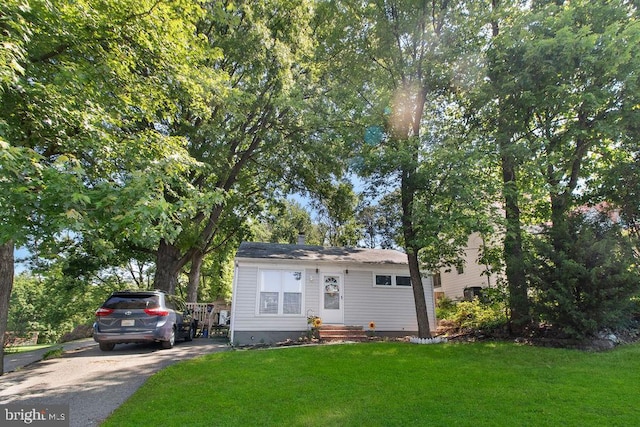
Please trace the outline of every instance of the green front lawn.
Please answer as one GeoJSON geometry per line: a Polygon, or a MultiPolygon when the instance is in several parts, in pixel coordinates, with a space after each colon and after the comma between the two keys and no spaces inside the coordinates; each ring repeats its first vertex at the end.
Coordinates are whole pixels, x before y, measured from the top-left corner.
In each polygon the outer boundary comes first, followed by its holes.
{"type": "Polygon", "coordinates": [[[640,421],[640,344],[626,346],[607,353],[588,353],[571,350],[539,348],[503,343],[419,345],[400,343],[362,343],[219,353],[177,364],[155,375],[102,425],[105,426],[249,426],[264,425],[291,426],[395,426],[418,425],[441,426],[621,426],[637,425],[640,421]]]}

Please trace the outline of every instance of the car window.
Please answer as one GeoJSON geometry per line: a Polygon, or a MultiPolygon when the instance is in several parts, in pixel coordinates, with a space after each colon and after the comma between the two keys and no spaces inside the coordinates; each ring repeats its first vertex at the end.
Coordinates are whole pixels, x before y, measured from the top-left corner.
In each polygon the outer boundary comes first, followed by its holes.
{"type": "Polygon", "coordinates": [[[159,298],[155,295],[137,295],[134,294],[130,295],[115,295],[110,297],[103,305],[105,308],[118,309],[136,309],[155,308],[159,307],[159,298]]]}

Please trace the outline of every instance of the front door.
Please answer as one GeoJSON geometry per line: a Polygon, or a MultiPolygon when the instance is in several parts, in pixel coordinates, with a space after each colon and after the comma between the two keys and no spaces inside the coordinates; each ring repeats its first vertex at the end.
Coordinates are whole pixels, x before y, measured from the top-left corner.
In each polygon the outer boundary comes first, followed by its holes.
{"type": "Polygon", "coordinates": [[[339,274],[325,274],[322,276],[321,289],[321,319],[324,324],[344,324],[343,307],[343,291],[342,276],[339,274]]]}

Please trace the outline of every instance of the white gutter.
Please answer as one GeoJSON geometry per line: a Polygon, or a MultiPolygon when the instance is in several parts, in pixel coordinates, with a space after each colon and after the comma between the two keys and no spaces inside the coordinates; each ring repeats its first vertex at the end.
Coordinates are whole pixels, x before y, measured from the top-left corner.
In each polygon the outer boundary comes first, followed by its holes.
{"type": "Polygon", "coordinates": [[[230,331],[229,337],[230,341],[230,344],[233,345],[234,339],[234,334],[235,330],[234,325],[236,317],[235,315],[236,309],[236,297],[235,299],[237,289],[238,265],[237,260],[234,260],[234,273],[232,285],[232,304],[231,308],[230,331]]]}

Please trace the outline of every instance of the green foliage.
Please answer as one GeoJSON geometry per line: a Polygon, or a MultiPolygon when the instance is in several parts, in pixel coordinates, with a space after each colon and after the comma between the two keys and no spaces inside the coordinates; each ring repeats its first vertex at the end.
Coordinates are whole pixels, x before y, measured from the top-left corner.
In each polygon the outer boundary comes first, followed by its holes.
{"type": "Polygon", "coordinates": [[[592,336],[604,328],[612,328],[625,325],[630,319],[633,309],[629,299],[640,294],[640,273],[629,241],[622,235],[620,227],[601,214],[574,214],[567,220],[567,232],[568,240],[560,251],[552,245],[548,234],[541,235],[535,245],[538,262],[531,272],[531,287],[535,292],[535,310],[540,319],[570,337],[581,338],[592,336]]]}
{"type": "Polygon", "coordinates": [[[285,200],[275,200],[269,201],[269,208],[259,217],[259,221],[254,228],[254,238],[258,241],[277,243],[297,244],[300,233],[305,235],[306,244],[317,245],[322,245],[323,239],[317,226],[312,222],[311,215],[307,209],[297,202],[284,199],[285,200]]]}
{"type": "Polygon", "coordinates": [[[462,329],[482,330],[489,331],[505,325],[507,320],[506,315],[506,306],[499,304],[489,305],[482,303],[478,298],[471,301],[462,301],[457,304],[456,312],[452,320],[462,329]]]}
{"type": "Polygon", "coordinates": [[[384,249],[390,249],[400,247],[403,242],[401,224],[401,216],[398,207],[400,204],[400,194],[399,189],[395,191],[385,194],[377,200],[377,204],[370,204],[361,208],[358,216],[359,220],[364,226],[364,235],[369,247],[375,247],[379,246],[384,249]]]}
{"type": "MultiPolygon", "coordinates": [[[[500,160],[508,159],[513,181],[505,181],[503,196],[511,201],[507,241],[523,226],[554,222],[553,250],[541,243],[531,260],[533,284],[545,321],[566,322],[569,334],[583,334],[615,317],[617,304],[606,307],[612,314],[574,320],[585,310],[595,310],[597,298],[581,296],[584,282],[591,295],[598,280],[621,290],[636,272],[622,260],[588,264],[608,251],[619,256],[623,243],[588,245],[591,231],[582,229],[566,237],[565,212],[588,197],[617,208],[638,255],[638,132],[640,96],[637,4],[627,1],[503,3],[459,2],[401,0],[366,4],[356,0],[323,2],[276,0],[257,2],[212,2],[135,0],[81,1],[5,0],[0,7],[0,242],[28,243],[53,266],[29,294],[21,283],[14,304],[33,314],[32,302],[51,292],[59,315],[43,307],[28,321],[12,310],[13,327],[36,327],[53,337],[68,326],[87,320],[95,289],[129,286],[107,267],[151,262],[161,248],[169,247],[174,265],[157,265],[176,275],[191,262],[194,251],[209,255],[202,299],[229,294],[232,246],[249,235],[248,219],[262,213],[265,199],[276,199],[292,190],[305,192],[322,206],[324,228],[313,227],[304,211],[288,204],[272,215],[268,240],[293,243],[302,230],[308,242],[353,245],[360,241],[363,223],[369,246],[408,247],[418,252],[424,265],[431,268],[458,263],[470,232],[490,235],[500,229],[500,214],[495,212],[500,160]],[[362,200],[340,176],[350,160],[354,169],[369,179],[376,205],[356,218],[353,212],[362,200]],[[486,34],[490,22],[496,33],[488,46],[486,34]]],[[[482,259],[501,272],[505,258],[507,273],[525,263],[512,257],[516,243],[503,251],[483,250],[482,259]]],[[[484,317],[471,305],[462,317],[484,317]]],[[[629,292],[613,292],[616,302],[629,292]]]]}
{"type": "Polygon", "coordinates": [[[39,332],[39,342],[46,343],[56,342],[64,333],[72,331],[77,325],[89,325],[93,323],[95,311],[111,292],[124,286],[113,278],[103,277],[100,285],[64,276],[60,273],[60,265],[55,265],[50,266],[48,275],[44,278],[24,274],[17,276],[10,301],[7,331],[39,332]]]}
{"type": "Polygon", "coordinates": [[[486,298],[475,298],[471,301],[461,301],[455,302],[447,298],[441,298],[438,302],[436,308],[436,315],[439,320],[444,321],[448,327],[461,331],[480,331],[489,332],[505,326],[507,322],[505,299],[502,292],[498,290],[489,290],[486,298]]]}
{"type": "Polygon", "coordinates": [[[43,331],[46,326],[39,321],[42,314],[39,310],[43,304],[44,284],[40,281],[33,277],[22,274],[15,278],[14,284],[10,300],[7,330],[18,334],[18,336],[26,336],[27,333],[35,331],[43,331]]]}
{"type": "Polygon", "coordinates": [[[326,186],[320,201],[315,206],[319,214],[319,230],[323,238],[322,244],[333,246],[356,246],[362,237],[361,226],[358,222],[355,214],[357,206],[359,202],[359,196],[354,192],[352,183],[347,182],[339,182],[334,186],[326,186]]]}
{"type": "Polygon", "coordinates": [[[454,316],[456,307],[456,302],[453,300],[445,296],[438,299],[436,303],[436,318],[439,320],[452,318],[454,316]]]}
{"type": "Polygon", "coordinates": [[[61,358],[64,353],[64,349],[61,347],[57,347],[52,349],[45,352],[43,356],[43,360],[47,360],[55,358],[61,358]]]}
{"type": "Polygon", "coordinates": [[[4,91],[11,85],[15,83],[20,75],[24,73],[24,67],[22,63],[25,56],[24,44],[30,35],[30,30],[26,20],[26,15],[29,10],[29,3],[25,0],[8,0],[0,4],[0,39],[2,46],[2,50],[0,50],[0,92],[4,91]]]}
{"type": "Polygon", "coordinates": [[[234,244],[217,250],[208,255],[204,260],[201,269],[201,277],[197,292],[198,296],[197,301],[204,302],[211,302],[220,299],[231,301],[231,296],[234,271],[234,258],[236,250],[235,241],[234,244]]]}
{"type": "Polygon", "coordinates": [[[201,4],[180,0],[169,2],[118,0],[107,2],[82,1],[74,2],[33,1],[29,3],[13,1],[2,5],[1,23],[3,43],[13,54],[0,60],[2,87],[0,94],[0,210],[2,221],[0,241],[6,240],[5,233],[18,243],[49,244],[61,229],[73,229],[79,243],[91,242],[87,252],[93,252],[103,264],[118,263],[109,258],[119,249],[143,248],[146,252],[163,237],[173,241],[180,229],[175,223],[195,215],[193,211],[220,201],[214,191],[194,194],[192,182],[184,177],[207,172],[185,152],[185,138],[168,135],[165,128],[176,119],[177,99],[188,97],[194,109],[205,104],[202,94],[214,84],[216,71],[196,68],[205,42],[196,34],[194,22],[201,17],[201,4]],[[181,203],[173,203],[176,193],[186,194],[181,203]],[[16,69],[12,78],[4,78],[6,69],[16,69]]]}
{"type": "Polygon", "coordinates": [[[630,119],[627,125],[629,129],[627,134],[628,138],[624,143],[622,150],[612,150],[606,157],[605,164],[610,167],[599,183],[597,183],[591,194],[592,198],[599,202],[605,199],[607,204],[600,204],[603,209],[608,207],[612,215],[619,215],[631,243],[635,248],[636,256],[640,258],[640,134],[636,119],[630,119]]]}
{"type": "MultiPolygon", "coordinates": [[[[493,36],[486,55],[486,94],[477,101],[479,110],[502,159],[507,226],[505,236],[505,269],[511,288],[511,314],[526,322],[529,313],[521,235],[526,226],[550,224],[553,230],[549,235],[557,253],[553,262],[565,263],[562,247],[576,240],[566,234],[566,217],[573,208],[584,203],[584,196],[594,190],[594,183],[602,183],[603,177],[609,177],[600,194],[599,201],[620,201],[620,187],[634,188],[633,168],[622,167],[613,173],[614,165],[634,161],[626,153],[633,152],[638,114],[638,68],[640,64],[637,46],[640,39],[636,3],[623,1],[579,1],[566,2],[535,2],[523,8],[512,2],[493,3],[493,36]]],[[[573,281],[579,281],[581,267],[565,265],[564,277],[557,283],[569,292],[573,281]]],[[[567,326],[576,335],[587,333],[593,325],[581,332],[582,325],[567,326]]],[[[542,258],[532,260],[533,264],[545,264],[551,255],[547,253],[542,258]]],[[[569,299],[565,299],[562,310],[568,310],[569,299]]],[[[554,310],[551,303],[546,311],[554,310]]]]}

